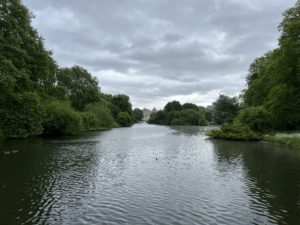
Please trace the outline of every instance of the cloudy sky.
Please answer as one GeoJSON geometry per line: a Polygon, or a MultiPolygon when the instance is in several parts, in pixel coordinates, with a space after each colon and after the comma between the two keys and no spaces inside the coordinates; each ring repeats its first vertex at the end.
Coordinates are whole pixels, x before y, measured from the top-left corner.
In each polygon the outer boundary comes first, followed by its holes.
{"type": "Polygon", "coordinates": [[[250,63],[256,58],[271,49],[276,47],[279,33],[277,28],[283,11],[294,4],[296,0],[43,0],[23,0],[24,4],[29,7],[35,16],[33,24],[45,39],[46,47],[53,50],[55,59],[60,66],[80,65],[86,68],[98,79],[103,91],[112,94],[123,93],[129,95],[134,106],[151,108],[155,107],[160,108],[167,102],[175,99],[184,102],[192,102],[202,106],[209,105],[221,93],[233,95],[239,93],[245,86],[244,78],[246,74],[250,63]]]}

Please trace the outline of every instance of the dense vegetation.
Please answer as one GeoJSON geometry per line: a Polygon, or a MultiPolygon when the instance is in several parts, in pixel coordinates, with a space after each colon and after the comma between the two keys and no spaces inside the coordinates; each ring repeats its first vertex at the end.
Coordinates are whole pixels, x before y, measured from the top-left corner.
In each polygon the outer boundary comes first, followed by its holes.
{"type": "MultiPolygon", "coordinates": [[[[251,64],[247,78],[247,87],[243,93],[243,108],[231,124],[227,124],[218,131],[209,132],[210,136],[216,138],[225,138],[235,136],[235,139],[248,139],[243,137],[244,127],[247,127],[261,136],[269,131],[273,129],[278,130],[295,130],[300,129],[300,1],[298,0],[295,6],[289,9],[283,14],[284,17],[278,28],[281,33],[279,41],[279,47],[269,52],[263,56],[257,59],[251,64]],[[237,123],[243,127],[237,133],[237,123]],[[226,137],[224,134],[226,131],[226,137]]],[[[287,142],[287,138],[268,138],[268,140],[277,140],[277,142],[287,142]]]]}
{"type": "Polygon", "coordinates": [[[226,123],[232,122],[237,115],[239,111],[240,107],[238,98],[236,97],[231,97],[223,95],[220,95],[219,97],[213,104],[212,118],[213,122],[219,125],[226,123]]]}
{"type": "Polygon", "coordinates": [[[70,68],[59,68],[52,56],[51,52],[45,49],[43,41],[31,24],[32,15],[26,7],[22,4],[20,0],[2,0],[0,4],[0,113],[0,137],[5,138],[11,138],[26,137],[31,135],[50,134],[75,134],[83,130],[96,130],[118,126],[129,126],[135,121],[140,120],[140,115],[133,114],[131,104],[128,96],[122,95],[112,96],[101,93],[97,80],[88,71],[81,67],[77,66],[70,68]]]}
{"type": "Polygon", "coordinates": [[[205,114],[201,107],[198,107],[198,106],[191,103],[186,103],[182,105],[177,101],[173,101],[166,104],[163,110],[157,111],[156,113],[152,113],[148,122],[151,124],[170,125],[200,125],[202,126],[207,125],[207,121],[205,117],[205,114]]]}

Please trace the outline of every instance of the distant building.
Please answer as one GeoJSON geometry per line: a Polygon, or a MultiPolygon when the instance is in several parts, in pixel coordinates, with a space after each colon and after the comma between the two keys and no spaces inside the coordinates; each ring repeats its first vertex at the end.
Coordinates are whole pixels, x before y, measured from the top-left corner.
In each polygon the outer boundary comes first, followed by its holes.
{"type": "Polygon", "coordinates": [[[149,120],[152,113],[156,113],[157,112],[156,108],[154,108],[151,110],[144,108],[143,111],[143,121],[148,121],[149,120]]]}
{"type": "Polygon", "coordinates": [[[143,111],[143,121],[148,121],[150,118],[150,116],[152,112],[151,110],[144,108],[143,111]]]}

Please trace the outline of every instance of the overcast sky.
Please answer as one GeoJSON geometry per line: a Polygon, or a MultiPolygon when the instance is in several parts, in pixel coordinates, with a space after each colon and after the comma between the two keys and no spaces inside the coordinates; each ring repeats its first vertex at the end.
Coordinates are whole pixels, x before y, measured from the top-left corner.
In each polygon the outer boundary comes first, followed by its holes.
{"type": "Polygon", "coordinates": [[[167,102],[175,99],[184,102],[192,102],[196,104],[206,106],[216,99],[220,93],[233,95],[239,93],[245,86],[244,78],[246,74],[250,63],[257,57],[276,47],[279,33],[277,28],[284,10],[294,5],[295,0],[42,0],[23,0],[35,16],[33,24],[45,40],[46,47],[54,52],[54,58],[60,66],[66,66],[79,65],[84,67],[97,77],[103,92],[115,94],[122,93],[129,95],[134,106],[151,108],[155,107],[160,108],[167,102]]]}

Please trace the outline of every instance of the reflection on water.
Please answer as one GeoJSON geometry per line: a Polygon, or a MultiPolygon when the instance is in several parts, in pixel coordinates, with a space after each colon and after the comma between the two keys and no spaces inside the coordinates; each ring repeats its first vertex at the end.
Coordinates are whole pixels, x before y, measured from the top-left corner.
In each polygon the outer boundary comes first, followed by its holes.
{"type": "Polygon", "coordinates": [[[93,132],[77,137],[42,139],[12,140],[0,144],[0,224],[300,224],[300,153],[280,146],[264,143],[248,143],[208,140],[204,134],[210,128],[175,126],[170,127],[139,124],[129,128],[122,128],[104,132],[93,132]]]}

